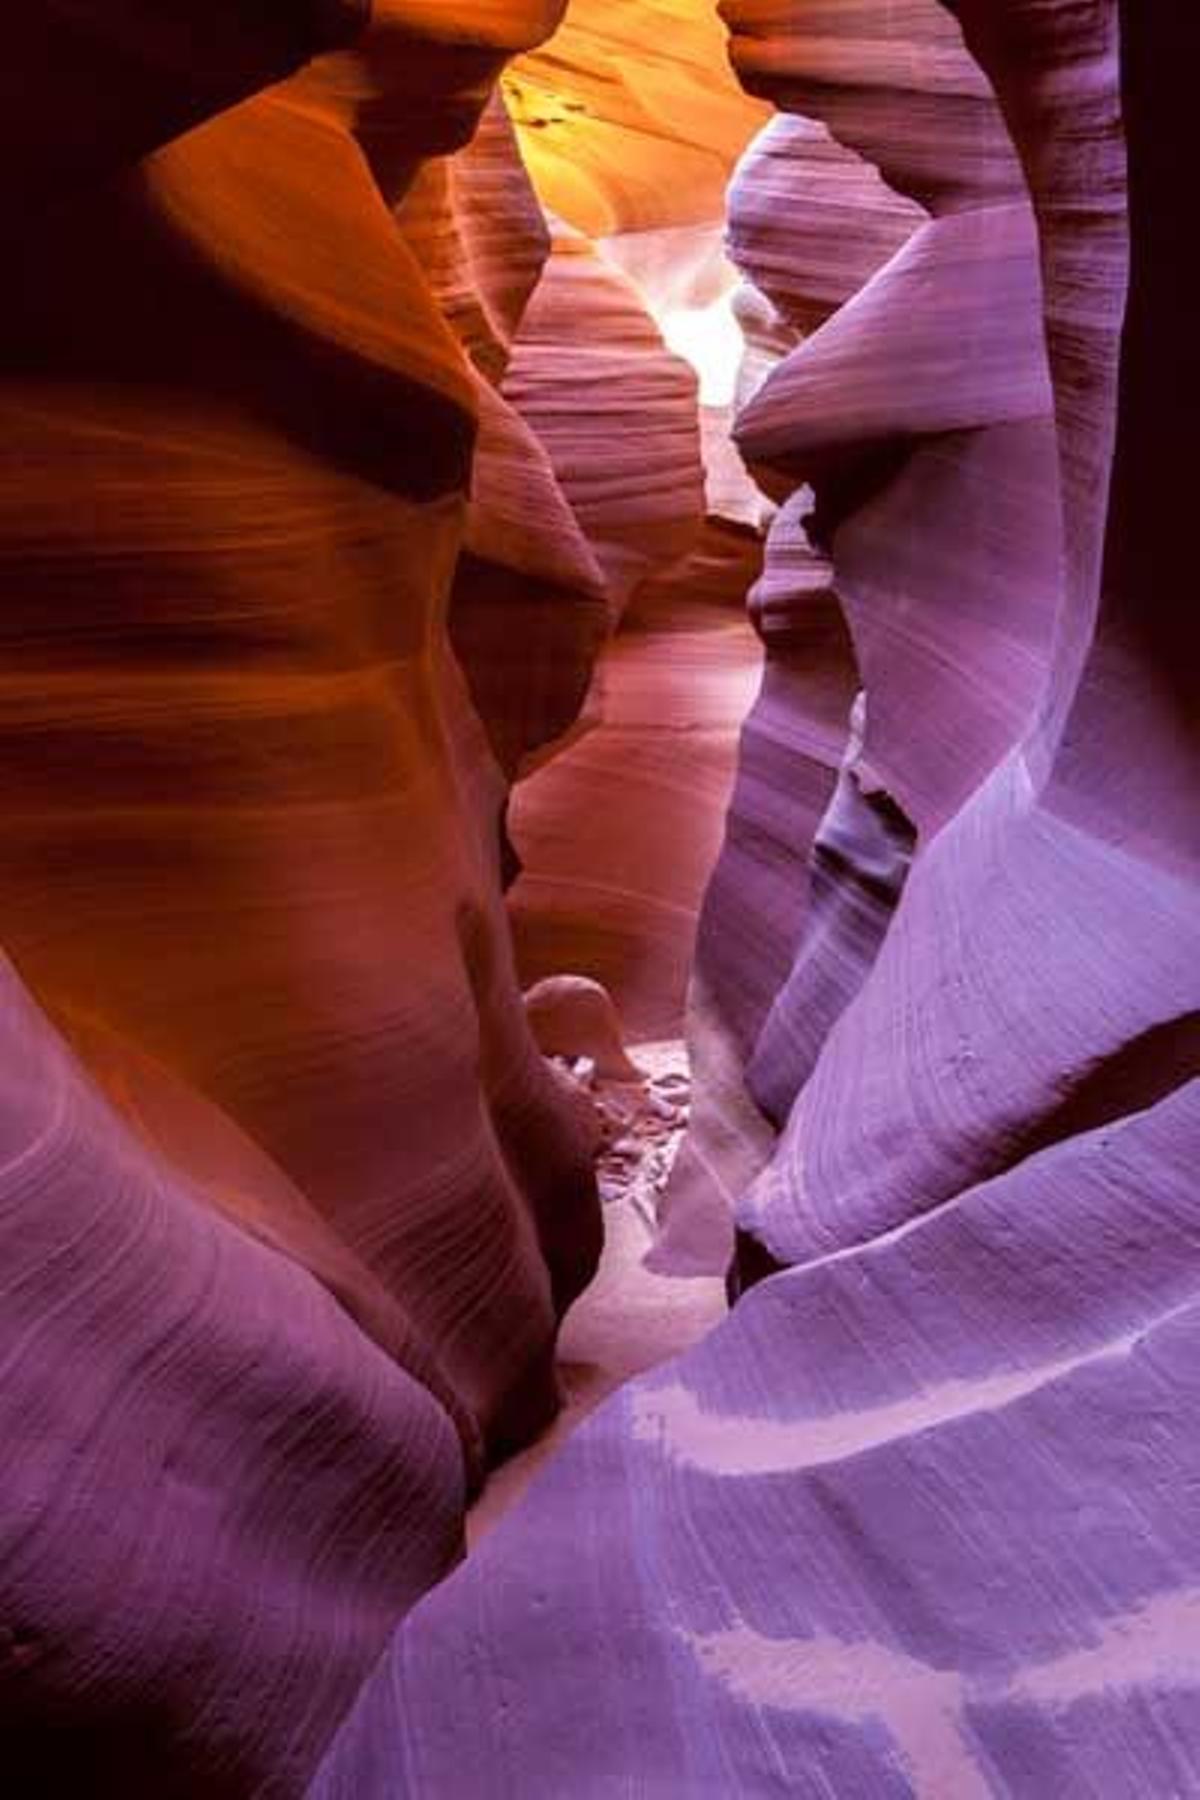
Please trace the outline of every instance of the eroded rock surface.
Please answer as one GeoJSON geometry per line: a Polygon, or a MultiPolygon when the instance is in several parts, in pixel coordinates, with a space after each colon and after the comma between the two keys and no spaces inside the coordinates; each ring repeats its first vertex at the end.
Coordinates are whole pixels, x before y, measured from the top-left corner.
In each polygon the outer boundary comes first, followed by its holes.
{"type": "MultiPolygon", "coordinates": [[[[601,1237],[590,1146],[528,1032],[516,982],[496,860],[502,785],[443,626],[463,537],[519,568],[486,495],[466,511],[481,386],[464,349],[514,330],[542,248],[515,242],[523,195],[509,182],[509,260],[488,255],[476,203],[399,219],[427,160],[466,143],[505,59],[551,30],[561,8],[529,0],[459,10],[386,0],[374,8],[293,7],[287,30],[254,7],[35,5],[5,30],[5,80],[24,139],[9,155],[6,192],[37,168],[38,204],[11,209],[15,270],[4,291],[3,704],[0,935],[21,978],[5,974],[1,1176],[5,1487],[0,1537],[4,1759],[19,1792],[296,1793],[398,1614],[449,1567],[461,1543],[464,1481],[553,1416],[556,1321],[595,1267],[601,1237]]],[[[599,579],[574,523],[576,562],[599,579]]]]}
{"type": "MultiPolygon", "coordinates": [[[[1198,389],[1188,178],[1197,19],[1161,0],[724,0],[742,92],[711,61],[720,26],[703,0],[577,0],[558,41],[559,0],[317,0],[291,7],[40,0],[4,25],[5,192],[14,259],[4,291],[0,931],[0,1291],[0,1752],[16,1793],[314,1798],[780,1794],[1144,1798],[1200,1790],[1197,1203],[1200,1121],[1192,464],[1198,389]],[[525,810],[564,967],[608,975],[634,1037],[671,1034],[753,664],[730,594],[757,565],[759,503],[721,474],[739,523],[705,518],[696,386],[654,322],[725,303],[748,337],[737,437],[773,518],[749,612],[767,657],[700,931],[692,1004],[691,1129],[661,1198],[685,1105],[678,1066],[630,1083],[613,1033],[536,1037],[522,1001],[501,887],[510,776],[527,775],[525,810]],[[598,1152],[610,1225],[599,1279],[565,1329],[566,1444],[461,1568],[465,1506],[486,1464],[545,1427],[560,1400],[554,1338],[599,1255],[598,1152]],[[619,619],[608,731],[573,741],[601,639],[619,619]],[[730,202],[736,294],[714,237],[724,175],[769,102],[779,111],[741,161],[730,202]],[[493,88],[512,56],[511,127],[493,88]]],[[[477,1536],[532,1470],[514,1459],[477,1514],[477,1536]]]]}
{"type": "MultiPolygon", "coordinates": [[[[782,1032],[763,1071],[784,1130],[736,1210],[750,1290],[698,1350],[624,1389],[584,1426],[501,1529],[400,1632],[321,1773],[319,1799],[397,1791],[496,1795],[806,1793],[944,1796],[1187,1793],[1200,1782],[1197,1688],[1197,1157],[1195,696],[1177,585],[1190,560],[1186,508],[1163,505],[1187,456],[1179,388],[1196,397],[1195,339],[1166,295],[1187,291],[1185,114],[1168,103],[1195,59],[1195,25],[1176,8],[961,0],[964,36],[937,6],[727,0],[736,64],[755,89],[818,121],[928,218],[888,202],[888,220],[913,226],[891,254],[873,222],[870,278],[783,362],[742,415],[741,442],[777,492],[813,483],[818,570],[796,549],[794,513],[767,551],[766,611],[784,552],[786,611],[804,629],[806,595],[845,612],[866,707],[860,769],[917,832],[910,877],[822,1044],[782,1032]]],[[[729,909],[725,951],[752,972],[758,943],[772,960],[727,1045],[734,1074],[767,1039],[762,1025],[812,949],[816,905],[798,889],[845,735],[825,750],[826,786],[773,828],[785,849],[760,894],[789,897],[784,930],[754,904],[755,842],[743,823],[746,885],[713,888],[729,909]]],[[[794,757],[832,714],[802,661],[794,685],[767,687],[794,757]]],[[[812,299],[827,303],[849,256],[824,257],[812,299]]],[[[759,708],[733,818],[746,821],[759,708]]],[[[776,253],[775,304],[804,288],[776,253]]]]}

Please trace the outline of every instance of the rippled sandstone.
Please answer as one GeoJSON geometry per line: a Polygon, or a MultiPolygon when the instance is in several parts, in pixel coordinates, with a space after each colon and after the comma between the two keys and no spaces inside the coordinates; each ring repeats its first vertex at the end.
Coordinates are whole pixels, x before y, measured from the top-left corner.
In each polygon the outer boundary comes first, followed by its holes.
{"type": "MultiPolygon", "coordinates": [[[[577,0],[563,26],[551,0],[245,6],[42,0],[5,27],[6,192],[19,253],[5,290],[0,915],[0,1422],[9,1452],[0,1511],[0,1743],[19,1792],[340,1798],[827,1792],[848,1798],[1188,1794],[1200,1784],[1197,1372],[1197,743],[1189,481],[1198,390],[1187,159],[1198,25],[1164,0],[725,0],[735,69],[754,105],[709,61],[719,26],[701,0],[577,0]],[[692,1123],[664,1209],[656,1267],[731,1274],[734,1312],[696,1347],[619,1388],[462,1568],[463,1506],[485,1463],[540,1430],[555,1408],[554,1333],[599,1250],[589,1104],[544,1063],[517,988],[500,869],[508,788],[576,731],[598,644],[620,615],[611,724],[551,760],[542,843],[577,829],[619,904],[616,962],[650,925],[672,941],[633,1001],[673,1013],[745,649],[728,591],[757,561],[753,530],[703,519],[694,387],[650,321],[728,297],[714,233],[724,171],[768,101],[779,110],[738,166],[728,225],[749,341],[736,437],[774,514],[749,612],[766,655],[694,965],[692,1123]],[[493,89],[507,57],[516,141],[493,89]],[[559,217],[546,228],[514,143],[559,217]]],[[[679,1342],[663,1275],[640,1272],[622,1356],[679,1342]]],[[[530,1002],[544,1047],[574,1057],[557,1005],[596,991],[566,983],[530,1002]]],[[[621,1257],[607,1257],[603,1324],[619,1338],[621,1257]]]]}
{"type": "MultiPolygon", "coordinates": [[[[728,973],[730,1067],[769,1107],[781,1132],[755,1149],[761,1176],[735,1199],[744,1297],[698,1349],[628,1386],[580,1430],[509,1522],[398,1634],[321,1773],[319,1797],[391,1792],[401,1739],[409,1791],[751,1793],[960,1796],[1189,1791],[1200,1776],[1193,1654],[1197,1631],[1195,1188],[1198,1118],[1194,657],[1178,591],[1188,560],[1183,393],[1196,397],[1196,353],[1178,298],[1188,290],[1184,107],[1168,104],[1194,63],[1195,28],[1176,8],[961,0],[963,37],[935,5],[726,0],[737,68],[756,90],[818,122],[901,197],[882,210],[907,231],[890,252],[877,210],[857,286],[774,372],[742,415],[738,438],[777,496],[811,482],[816,497],[781,509],[757,602],[760,619],[820,638],[837,599],[865,698],[843,774],[910,825],[911,870],[867,935],[840,947],[844,986],[814,1042],[812,977],[826,933],[819,874],[841,895],[871,874],[859,828],[833,867],[836,688],[815,657],[779,665],[751,726],[706,951],[751,974],[750,994],[728,973]],[[801,807],[786,780],[749,786],[773,712],[781,760],[825,762],[823,792],[801,807]]],[[[828,306],[856,258],[821,247],[811,292],[780,215],[745,228],[750,249],[773,241],[768,291],[776,305],[828,306]]],[[[811,158],[879,195],[876,179],[806,132],[787,152],[816,181],[811,158]]]]}
{"type": "MultiPolygon", "coordinates": [[[[2,1529],[3,1711],[43,1785],[109,1791],[295,1793],[397,1615],[449,1567],[461,1542],[463,1479],[553,1414],[555,1321],[594,1268],[600,1231],[589,1145],[530,1037],[514,975],[497,865],[496,818],[504,792],[443,626],[464,532],[491,551],[501,529],[466,506],[480,390],[438,288],[396,219],[428,159],[467,141],[505,59],[552,28],[559,6],[514,0],[465,18],[417,0],[296,10],[288,31],[243,7],[192,8],[37,6],[10,33],[6,73],[26,135],[6,180],[44,153],[39,204],[14,211],[20,260],[4,290],[3,681],[0,934],[26,992],[6,975],[3,1169],[5,1426],[18,1491],[2,1529]],[[73,70],[89,58],[96,91],[81,95],[73,70]]],[[[497,320],[516,309],[478,250],[472,277],[497,320]]]]}

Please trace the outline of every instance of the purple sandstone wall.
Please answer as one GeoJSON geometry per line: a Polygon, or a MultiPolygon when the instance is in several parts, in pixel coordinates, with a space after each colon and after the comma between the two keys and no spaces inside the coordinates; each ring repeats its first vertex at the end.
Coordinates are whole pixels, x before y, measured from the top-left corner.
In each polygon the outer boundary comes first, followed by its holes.
{"type": "Polygon", "coordinates": [[[0,1557],[0,1788],[21,1798],[591,1800],[788,1794],[849,1800],[1157,1800],[1200,1793],[1200,937],[1192,438],[1200,409],[1191,167],[1200,13],[1166,0],[725,0],[737,73],[779,109],[734,181],[730,239],[777,367],[741,413],[739,442],[778,510],[751,610],[768,658],[701,932],[693,1000],[697,1115],[657,1255],[667,1267],[722,1267],[737,1239],[739,1303],[700,1347],[618,1392],[461,1568],[464,1501],[487,1456],[536,1431],[554,1409],[556,1321],[595,1263],[599,1224],[586,1135],[526,1029],[503,910],[495,830],[510,773],[571,723],[627,557],[654,559],[659,530],[622,537],[643,444],[674,443],[682,476],[654,489],[675,549],[699,521],[690,379],[662,359],[622,282],[608,322],[642,343],[602,465],[572,463],[569,293],[596,289],[590,248],[563,254],[520,351],[546,239],[499,112],[455,169],[429,160],[466,139],[505,60],[553,31],[561,0],[314,0],[276,11],[248,0],[32,0],[3,26],[3,192],[16,252],[4,284],[0,938],[0,1557]],[[450,608],[472,694],[446,645],[450,608]]]}
{"type": "MultiPolygon", "coordinates": [[[[959,33],[932,1],[726,0],[742,77],[781,105],[812,116],[929,214],[865,285],[782,365],[741,423],[742,444],[781,488],[812,480],[825,572],[807,587],[843,605],[867,702],[862,785],[887,796],[917,830],[911,874],[819,1047],[777,1015],[809,946],[802,893],[762,918],[773,975],[736,1018],[737,966],[706,970],[706,1005],[780,1115],[780,1141],[736,1214],[743,1240],[777,1268],[696,1351],[628,1387],[592,1419],[472,1561],[410,1615],[326,1760],[312,1800],[428,1795],[542,1797],[787,1795],[953,1800],[1200,1793],[1200,1331],[1196,669],[1187,470],[1200,382],[1185,296],[1194,291],[1187,86],[1198,64],[1200,23],[1169,0],[961,0],[959,33]]],[[[753,958],[755,911],[748,772],[774,709],[781,757],[809,755],[803,684],[778,678],[747,729],[744,778],[707,925],[728,958],[753,958]]],[[[763,898],[799,879],[823,805],[810,787],[763,898]]]]}

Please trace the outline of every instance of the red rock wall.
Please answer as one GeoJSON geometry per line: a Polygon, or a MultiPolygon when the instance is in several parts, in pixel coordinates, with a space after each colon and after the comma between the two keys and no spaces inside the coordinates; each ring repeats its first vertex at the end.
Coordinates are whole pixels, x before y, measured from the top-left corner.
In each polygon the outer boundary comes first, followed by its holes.
{"type": "MultiPolygon", "coordinates": [[[[487,160],[443,230],[469,246],[469,281],[450,291],[467,252],[429,239],[437,221],[413,191],[423,160],[466,141],[505,58],[553,27],[559,6],[510,0],[465,21],[421,0],[392,0],[364,25],[354,8],[297,8],[287,33],[248,7],[150,9],[36,5],[7,33],[7,80],[41,189],[35,206],[13,207],[14,264],[3,294],[3,843],[0,847],[0,935],[20,977],[5,975],[1,1200],[5,1444],[13,1447],[0,1535],[3,1713],[41,1790],[112,1792],[294,1794],[393,1621],[452,1561],[460,1541],[464,1474],[545,1423],[557,1403],[552,1361],[557,1318],[595,1266],[599,1227],[589,1145],[529,1037],[512,966],[494,841],[503,788],[445,632],[463,538],[501,570],[522,569],[532,531],[505,536],[502,481],[466,502],[481,389],[447,316],[475,349],[474,317],[503,344],[536,277],[541,237],[500,261],[487,241],[487,160]],[[352,47],[300,69],[313,50],[359,32],[352,47]],[[76,91],[82,61],[97,92],[76,91]]],[[[600,609],[591,557],[560,498],[569,535],[538,567],[569,564],[569,600],[600,609]]],[[[529,699],[510,733],[519,751],[561,725],[529,699]]],[[[487,451],[529,435],[493,400],[487,451]]]]}
{"type": "MultiPolygon", "coordinates": [[[[747,1280],[773,1264],[699,1349],[633,1383],[590,1419],[508,1522],[396,1637],[315,1785],[320,1800],[391,1792],[400,1759],[412,1791],[746,1793],[944,1796],[1189,1793],[1200,1781],[1194,1654],[1198,1617],[1196,1160],[1200,1141],[1196,924],[1194,673],[1186,606],[1187,508],[1177,503],[1199,371],[1180,300],[1192,277],[1182,84],[1195,64],[1196,24],[1173,6],[961,1],[965,45],[933,6],[727,0],[738,67],[787,106],[812,112],[930,217],[782,367],[743,416],[742,441],[774,482],[814,481],[824,570],[795,555],[792,518],[770,547],[760,608],[783,583],[793,617],[835,591],[852,633],[867,709],[857,788],[888,795],[918,831],[909,879],[844,1008],[803,1069],[777,1039],[773,1105],[797,1082],[778,1146],[738,1208],[747,1280]]],[[[813,898],[789,964],[767,900],[788,889],[787,864],[754,893],[750,770],[771,716],[761,705],[742,770],[743,886],[725,881],[727,955],[752,968],[756,928],[780,976],[757,985],[758,1008],[781,1001],[813,942],[813,898]]],[[[776,697],[779,732],[804,756],[813,696],[800,685],[776,697]]]]}
{"type": "MultiPolygon", "coordinates": [[[[517,787],[508,818],[523,873],[509,894],[520,968],[529,981],[569,969],[601,979],[617,1001],[628,1033],[640,1039],[679,1037],[699,901],[720,841],[738,730],[755,676],[756,648],[743,620],[742,601],[760,553],[755,536],[704,515],[725,497],[713,470],[714,451],[735,462],[722,423],[709,408],[697,426],[697,374],[663,345],[675,309],[702,305],[720,296],[723,181],[765,109],[746,99],[728,70],[720,21],[690,0],[575,0],[550,44],[515,63],[503,87],[535,189],[552,214],[553,253],[518,331],[501,394],[536,432],[602,570],[613,634],[571,741],[517,787]]],[[[527,663],[526,650],[509,636],[507,655],[527,663]]],[[[488,667],[503,670],[504,646],[488,667]]]]}
{"type": "Polygon", "coordinates": [[[475,367],[479,427],[471,478],[471,505],[447,610],[451,639],[500,766],[509,777],[573,725],[582,707],[610,617],[604,573],[533,426],[498,392],[535,293],[545,283],[551,238],[502,103],[495,95],[472,142],[455,155],[431,160],[406,191],[395,216],[429,279],[438,303],[475,367]]]}
{"type": "MultiPolygon", "coordinates": [[[[4,291],[0,942],[0,1435],[0,1746],[17,1792],[291,1796],[828,1793],[850,1797],[1189,1793],[1200,1787],[1197,1397],[1197,782],[1188,454],[1198,399],[1187,149],[1198,26],[1169,0],[956,0],[954,15],[925,0],[725,0],[741,79],[782,110],[738,173],[731,228],[768,377],[743,408],[738,438],[777,512],[751,611],[769,656],[703,928],[695,988],[697,1119],[660,1254],[693,1269],[725,1258],[736,1225],[742,1298],[710,1338],[601,1407],[472,1560],[393,1629],[459,1556],[466,1485],[552,1411],[555,1321],[592,1268],[599,1234],[586,1145],[525,1028],[499,886],[501,782],[570,727],[603,616],[681,544],[700,507],[684,387],[630,296],[577,238],[552,260],[498,111],[460,162],[503,61],[553,29],[553,0],[403,0],[296,7],[286,28],[250,7],[122,4],[45,0],[5,27],[8,215],[19,253],[4,291]],[[572,390],[565,358],[581,319],[612,324],[622,357],[572,390]]],[[[578,185],[558,151],[562,192],[615,229],[667,232],[653,156],[612,153],[669,95],[697,95],[622,3],[609,12],[630,80],[596,84],[597,6],[578,9],[586,64],[562,88],[591,106],[578,185]]],[[[708,171],[745,114],[720,86],[710,134],[682,123],[663,134],[673,167],[708,171]]],[[[691,55],[684,0],[655,0],[648,14],[691,55]]]]}

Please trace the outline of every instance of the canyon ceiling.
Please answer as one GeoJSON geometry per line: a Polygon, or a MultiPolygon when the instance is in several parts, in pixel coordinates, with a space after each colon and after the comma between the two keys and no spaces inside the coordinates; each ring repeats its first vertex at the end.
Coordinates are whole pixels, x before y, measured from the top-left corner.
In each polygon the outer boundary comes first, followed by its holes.
{"type": "Polygon", "coordinates": [[[0,1763],[15,1795],[606,1800],[619,1794],[1146,1800],[1200,1794],[1200,773],[1193,491],[1200,389],[1190,107],[1200,61],[1200,15],[1170,0],[299,0],[295,0],[30,0],[5,21],[0,588],[0,1763]],[[465,1516],[495,1467],[548,1431],[562,1400],[558,1330],[595,1275],[605,1235],[594,1110],[562,1050],[611,1027],[593,988],[522,989],[547,974],[603,979],[635,1043],[688,1038],[691,1114],[645,1257],[660,1291],[729,1291],[729,1312],[680,1354],[627,1380],[554,1451],[508,1515],[465,1555],[465,1516]]]}

